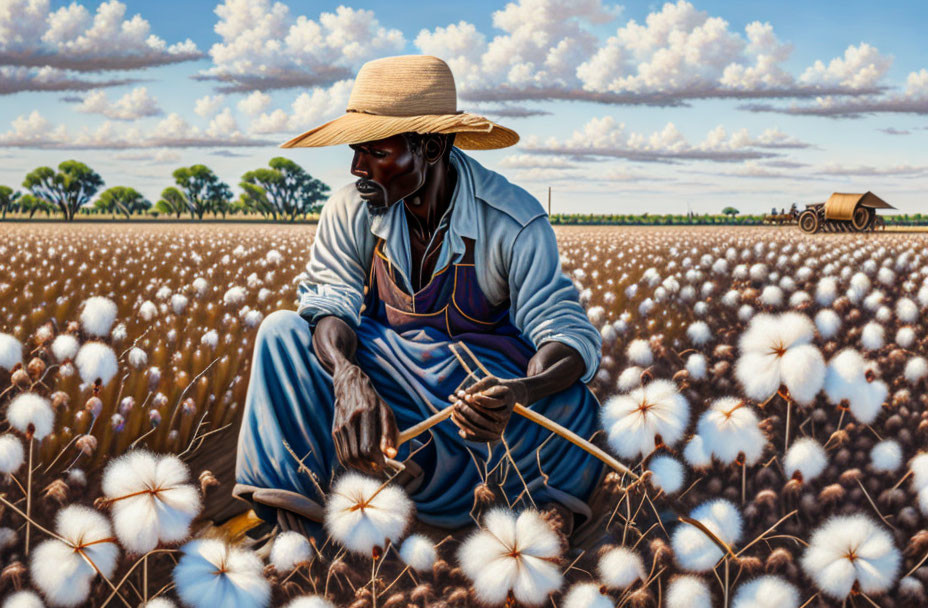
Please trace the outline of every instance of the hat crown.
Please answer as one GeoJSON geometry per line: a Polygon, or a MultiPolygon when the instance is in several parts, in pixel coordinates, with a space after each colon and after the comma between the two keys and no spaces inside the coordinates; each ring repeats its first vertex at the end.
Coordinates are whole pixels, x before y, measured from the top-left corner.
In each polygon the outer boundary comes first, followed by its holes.
{"type": "Polygon", "coordinates": [[[385,116],[410,116],[456,114],[456,89],[452,72],[446,63],[438,57],[423,55],[406,55],[382,58],[365,63],[357,74],[348,103],[347,110],[385,116]]]}

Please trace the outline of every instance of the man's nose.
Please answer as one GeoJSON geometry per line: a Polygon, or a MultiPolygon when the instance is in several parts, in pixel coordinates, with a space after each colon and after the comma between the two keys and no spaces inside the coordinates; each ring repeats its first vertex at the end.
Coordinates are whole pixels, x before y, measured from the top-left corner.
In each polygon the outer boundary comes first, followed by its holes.
{"type": "Polygon", "coordinates": [[[355,152],[352,162],[351,169],[351,174],[357,177],[365,178],[369,178],[370,176],[369,170],[367,164],[363,159],[362,155],[358,152],[355,152]]]}

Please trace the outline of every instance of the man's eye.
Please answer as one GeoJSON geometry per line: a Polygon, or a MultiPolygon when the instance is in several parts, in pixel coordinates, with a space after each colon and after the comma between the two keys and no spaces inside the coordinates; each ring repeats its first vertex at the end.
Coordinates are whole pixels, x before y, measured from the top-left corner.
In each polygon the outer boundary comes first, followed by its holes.
{"type": "Polygon", "coordinates": [[[387,156],[388,155],[384,152],[379,150],[375,150],[370,153],[376,158],[383,158],[387,156]]]}

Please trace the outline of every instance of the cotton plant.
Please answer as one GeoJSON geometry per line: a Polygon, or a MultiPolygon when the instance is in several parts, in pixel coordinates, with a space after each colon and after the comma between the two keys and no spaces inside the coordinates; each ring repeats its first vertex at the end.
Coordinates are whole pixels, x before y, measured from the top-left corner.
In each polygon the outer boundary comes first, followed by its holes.
{"type": "Polygon", "coordinates": [[[597,565],[597,575],[602,584],[609,589],[624,590],[632,586],[637,582],[646,580],[647,575],[643,561],[638,553],[628,547],[618,547],[606,551],[599,559],[597,565]]]}
{"type": "Polygon", "coordinates": [[[671,536],[671,543],[677,563],[685,570],[696,572],[706,572],[714,569],[726,554],[716,541],[720,541],[729,548],[733,547],[741,540],[743,533],[743,523],[741,513],[733,503],[724,499],[714,499],[701,504],[692,511],[688,519],[697,521],[716,538],[711,537],[701,528],[685,521],[678,524],[671,536]]]}
{"type": "Polygon", "coordinates": [[[601,411],[601,419],[607,435],[609,445],[621,456],[626,458],[645,457],[660,445],[672,447],[679,442],[689,421],[689,403],[672,381],[659,379],[651,382],[626,394],[613,396],[605,403],[601,411]]]}
{"type": "Polygon", "coordinates": [[[765,575],[741,584],[736,590],[731,604],[731,608],[798,608],[800,604],[799,590],[795,586],[779,576],[765,575]]]}
{"type": "Polygon", "coordinates": [[[614,608],[615,604],[609,596],[603,594],[601,586],[595,583],[576,583],[566,593],[560,606],[564,608],[614,608]]]}
{"type": "MultiPolygon", "coordinates": [[[[32,483],[34,444],[41,441],[53,431],[55,414],[50,401],[46,398],[34,392],[23,392],[16,396],[9,404],[7,408],[7,420],[12,427],[24,435],[28,446],[26,496],[25,554],[29,554],[31,526],[32,483]]],[[[12,452],[15,448],[9,448],[11,465],[16,456],[12,452]]]]}
{"type": "Polygon", "coordinates": [[[824,391],[829,401],[833,404],[848,409],[862,424],[869,424],[876,419],[888,395],[888,386],[881,380],[876,379],[872,366],[857,350],[846,348],[836,354],[828,363],[824,386],[824,391]]]}
{"type": "Polygon", "coordinates": [[[270,605],[271,590],[270,585],[263,572],[263,564],[254,552],[230,546],[220,539],[198,539],[185,544],[180,550],[182,554],[173,571],[173,576],[177,594],[181,601],[193,608],[210,608],[216,606],[234,606],[238,608],[264,608],[270,605]]]}

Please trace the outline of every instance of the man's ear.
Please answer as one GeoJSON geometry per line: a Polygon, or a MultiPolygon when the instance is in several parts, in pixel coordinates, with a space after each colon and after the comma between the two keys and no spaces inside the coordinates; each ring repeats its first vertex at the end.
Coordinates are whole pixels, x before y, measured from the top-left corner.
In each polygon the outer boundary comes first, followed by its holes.
{"type": "Polygon", "coordinates": [[[422,151],[425,159],[430,166],[441,160],[445,153],[447,142],[446,138],[436,134],[430,134],[422,143],[422,151]]]}

